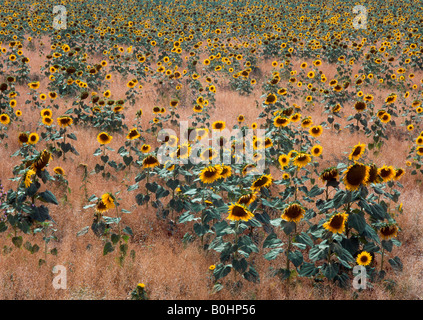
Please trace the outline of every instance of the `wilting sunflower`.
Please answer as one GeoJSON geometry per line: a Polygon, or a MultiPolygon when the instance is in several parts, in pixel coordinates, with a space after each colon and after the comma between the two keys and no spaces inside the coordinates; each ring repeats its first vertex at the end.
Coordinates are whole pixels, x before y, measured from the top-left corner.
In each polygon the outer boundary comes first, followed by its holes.
{"type": "Polygon", "coordinates": [[[333,233],[343,233],[345,229],[345,224],[348,218],[348,214],[344,213],[338,213],[333,215],[328,221],[323,224],[323,227],[327,230],[333,233]]]}
{"type": "Polygon", "coordinates": [[[24,180],[25,188],[31,187],[30,186],[32,183],[32,178],[36,173],[37,172],[31,169],[29,169],[25,174],[24,180]]]}
{"type": "Polygon", "coordinates": [[[361,185],[364,185],[368,183],[370,168],[367,166],[363,164],[357,162],[352,165],[349,166],[345,172],[344,176],[343,181],[347,190],[353,191],[358,189],[361,185]]]}
{"type": "Polygon", "coordinates": [[[383,181],[381,177],[380,177],[378,173],[378,169],[376,165],[375,164],[371,164],[369,167],[369,176],[367,184],[368,183],[375,183],[375,184],[379,183],[383,181]]]}
{"type": "Polygon", "coordinates": [[[237,221],[241,220],[246,221],[247,221],[254,217],[254,216],[245,206],[241,204],[236,203],[234,204],[230,204],[228,212],[229,214],[227,218],[228,220],[237,221]]]}
{"type": "Polygon", "coordinates": [[[221,177],[220,175],[222,171],[222,167],[218,166],[210,166],[203,169],[202,170],[199,176],[200,180],[204,183],[212,183],[217,180],[221,177]]]}
{"type": "Polygon", "coordinates": [[[114,196],[109,193],[106,193],[102,195],[101,200],[104,204],[106,206],[107,210],[112,209],[115,207],[115,200],[114,196]]]}
{"type": "Polygon", "coordinates": [[[310,152],[312,155],[317,157],[321,155],[323,150],[323,147],[319,145],[316,145],[311,148],[310,152]]]}
{"type": "Polygon", "coordinates": [[[321,173],[319,177],[322,181],[327,183],[337,181],[339,174],[338,170],[336,167],[332,167],[326,169],[321,173]]]}
{"type": "Polygon", "coordinates": [[[366,103],[362,101],[359,101],[354,104],[354,108],[357,112],[361,112],[365,110],[367,108],[367,104],[366,103]]]}
{"type": "Polygon", "coordinates": [[[242,196],[238,199],[237,203],[245,206],[249,206],[250,204],[254,202],[257,196],[257,192],[251,192],[247,194],[242,196]]]}
{"type": "Polygon", "coordinates": [[[110,143],[113,137],[107,133],[105,132],[101,132],[97,137],[97,141],[102,145],[104,145],[110,143]]]}
{"type": "Polygon", "coordinates": [[[310,128],[309,132],[311,136],[315,137],[315,138],[319,136],[323,133],[323,129],[321,125],[317,125],[319,126],[314,126],[310,128]]]}
{"type": "Polygon", "coordinates": [[[309,154],[301,152],[302,153],[298,153],[293,160],[293,164],[299,169],[307,165],[312,160],[309,154]]]}
{"type": "Polygon", "coordinates": [[[358,144],[353,147],[352,151],[349,156],[349,160],[353,160],[355,161],[359,159],[363,154],[365,151],[365,144],[361,144],[360,141],[358,144]]]}
{"type": "Polygon", "coordinates": [[[287,207],[285,208],[281,216],[282,219],[289,222],[293,222],[297,223],[298,222],[304,217],[305,211],[305,210],[300,204],[296,203],[292,203],[287,207]]]}
{"type": "Polygon", "coordinates": [[[395,177],[394,175],[393,180],[397,181],[405,174],[405,170],[401,168],[397,168],[395,171],[395,177]]]}
{"type": "Polygon", "coordinates": [[[4,125],[6,125],[10,123],[10,117],[6,114],[1,114],[0,117],[0,123],[4,125]]]}
{"type": "Polygon", "coordinates": [[[31,133],[28,137],[28,143],[34,145],[39,141],[39,137],[37,133],[31,133]]]}
{"type": "Polygon", "coordinates": [[[281,167],[281,169],[283,169],[287,166],[289,165],[290,157],[284,154],[282,154],[278,157],[278,161],[281,167]]]}
{"type": "Polygon", "coordinates": [[[95,207],[96,213],[97,213],[101,214],[107,211],[108,209],[106,204],[101,200],[99,200],[96,205],[96,209],[95,207]]]}
{"type": "Polygon", "coordinates": [[[65,172],[63,168],[59,166],[57,167],[56,167],[52,170],[58,175],[64,176],[65,174],[65,172]]]}
{"type": "Polygon", "coordinates": [[[392,180],[395,176],[396,173],[394,168],[392,166],[388,166],[384,165],[384,166],[378,169],[378,175],[382,178],[383,182],[386,182],[392,180]]]}
{"type": "Polygon", "coordinates": [[[145,157],[142,162],[143,166],[143,168],[153,168],[159,165],[160,164],[158,160],[155,156],[151,155],[149,155],[145,157]]]}
{"type": "Polygon", "coordinates": [[[52,158],[50,152],[46,150],[43,150],[35,159],[26,163],[26,166],[31,166],[32,169],[37,170],[43,170],[48,164],[52,158]]]}
{"type": "Polygon", "coordinates": [[[259,178],[253,182],[250,188],[254,191],[259,191],[263,188],[268,188],[272,183],[272,177],[269,173],[268,175],[263,175],[259,178]]]}
{"type": "Polygon", "coordinates": [[[139,138],[141,136],[139,132],[138,132],[136,128],[132,128],[126,137],[129,140],[133,140],[139,138]]]}
{"type": "Polygon", "coordinates": [[[57,118],[57,123],[58,121],[59,126],[64,128],[72,124],[73,123],[73,119],[70,117],[66,116],[62,116],[62,117],[57,118]]]}
{"type": "Polygon", "coordinates": [[[215,130],[217,130],[221,131],[226,128],[226,123],[223,121],[216,121],[212,124],[212,128],[215,130]]]}
{"type": "Polygon", "coordinates": [[[371,254],[365,251],[363,251],[357,256],[356,260],[357,264],[362,266],[366,266],[370,264],[372,260],[372,258],[371,254]]]}
{"type": "Polygon", "coordinates": [[[397,236],[398,230],[398,226],[394,224],[390,225],[386,225],[380,228],[379,232],[380,236],[383,240],[388,240],[397,236]]]}

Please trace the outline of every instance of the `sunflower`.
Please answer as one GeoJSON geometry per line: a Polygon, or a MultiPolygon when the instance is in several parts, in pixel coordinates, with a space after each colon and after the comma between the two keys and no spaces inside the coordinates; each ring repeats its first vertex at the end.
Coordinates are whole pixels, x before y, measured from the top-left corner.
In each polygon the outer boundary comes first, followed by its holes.
{"type": "Polygon", "coordinates": [[[197,105],[194,106],[193,109],[194,112],[199,113],[203,111],[203,107],[202,106],[197,104],[197,105]]]}
{"type": "Polygon", "coordinates": [[[405,170],[401,168],[397,168],[395,171],[395,177],[394,175],[393,180],[397,181],[405,174],[405,170]]]}
{"type": "Polygon", "coordinates": [[[149,155],[145,157],[142,162],[143,166],[143,168],[153,168],[159,165],[160,164],[158,160],[155,156],[151,155],[149,155]]]}
{"type": "Polygon", "coordinates": [[[238,199],[237,203],[245,206],[249,206],[250,204],[254,202],[257,196],[257,192],[251,192],[247,194],[242,196],[238,199]]]}
{"type": "Polygon", "coordinates": [[[281,216],[282,219],[289,222],[293,222],[297,223],[298,222],[304,217],[305,211],[305,210],[300,204],[296,203],[290,203],[284,210],[281,216]]]}
{"type": "Polygon", "coordinates": [[[315,127],[311,127],[309,131],[308,131],[312,137],[316,138],[322,134],[323,133],[323,129],[322,126],[313,126],[315,127]]]}
{"type": "Polygon", "coordinates": [[[237,120],[239,123],[242,123],[245,119],[244,115],[238,115],[237,120]]]}
{"type": "Polygon", "coordinates": [[[18,138],[18,140],[21,145],[25,143],[28,143],[28,138],[29,140],[28,134],[24,132],[20,132],[22,133],[19,133],[18,138]]]}
{"type": "Polygon", "coordinates": [[[349,166],[345,172],[344,176],[343,181],[347,190],[353,191],[358,189],[361,185],[364,185],[368,183],[369,177],[370,168],[367,166],[363,164],[357,162],[349,166]]]}
{"type": "Polygon", "coordinates": [[[383,182],[386,182],[392,180],[395,176],[396,172],[394,168],[392,166],[388,166],[384,165],[384,166],[378,169],[378,175],[382,178],[383,182]]]}
{"type": "Polygon", "coordinates": [[[289,165],[290,157],[284,154],[282,154],[278,157],[278,161],[281,167],[281,169],[283,169],[287,166],[289,165]]]}
{"type": "Polygon", "coordinates": [[[32,183],[32,175],[33,177],[36,173],[37,172],[32,169],[30,169],[25,173],[24,180],[25,188],[31,187],[30,186],[32,183]]]}
{"type": "Polygon", "coordinates": [[[378,173],[378,169],[376,165],[371,163],[369,171],[369,176],[367,184],[368,183],[379,183],[383,181],[381,177],[380,177],[378,173]]]}
{"type": "Polygon", "coordinates": [[[52,170],[58,175],[64,176],[65,174],[65,172],[63,168],[59,166],[57,167],[56,167],[52,170]]]}
{"type": "Polygon", "coordinates": [[[312,160],[309,154],[301,152],[302,153],[298,153],[293,160],[293,164],[299,169],[307,165],[312,160]]]}
{"type": "Polygon", "coordinates": [[[113,137],[107,133],[105,132],[100,132],[97,137],[97,141],[102,145],[104,145],[110,143],[113,137]]]}
{"type": "Polygon", "coordinates": [[[191,148],[188,142],[184,143],[185,144],[180,145],[176,151],[176,156],[181,159],[186,159],[189,157],[191,150],[191,148]]]}
{"type": "Polygon", "coordinates": [[[416,151],[417,154],[421,156],[423,156],[423,146],[417,146],[416,151]]]}
{"type": "Polygon", "coordinates": [[[385,100],[386,104],[391,104],[395,102],[397,97],[397,95],[396,94],[392,94],[388,96],[385,100]]]}
{"type": "Polygon", "coordinates": [[[358,144],[353,147],[352,151],[349,156],[349,160],[353,160],[355,161],[359,159],[363,154],[365,150],[365,144],[361,144],[360,141],[358,144]]]}
{"type": "Polygon", "coordinates": [[[225,165],[221,165],[221,169],[222,169],[220,173],[221,178],[224,178],[225,179],[231,176],[232,174],[232,168],[229,166],[225,165]]]}
{"type": "Polygon", "coordinates": [[[237,221],[241,220],[246,221],[247,221],[254,217],[254,216],[245,206],[241,204],[236,203],[230,205],[228,211],[229,214],[227,218],[228,220],[237,221]]]}
{"type": "Polygon", "coordinates": [[[96,205],[96,209],[95,207],[96,213],[97,213],[101,214],[107,211],[108,209],[106,204],[101,200],[99,200],[96,205]]]}
{"type": "Polygon", "coordinates": [[[58,121],[59,126],[64,128],[72,124],[73,123],[73,119],[70,117],[66,116],[62,116],[62,117],[57,118],[57,123],[58,121]]]}
{"type": "Polygon", "coordinates": [[[30,166],[31,166],[32,169],[37,170],[43,170],[48,164],[52,158],[50,151],[44,150],[32,161],[30,161],[25,165],[30,166]]]}
{"type": "Polygon", "coordinates": [[[394,224],[390,225],[387,225],[383,227],[381,227],[379,231],[380,237],[384,240],[388,240],[392,238],[397,236],[398,230],[398,226],[394,224]]]}
{"type": "Polygon", "coordinates": [[[217,180],[221,177],[222,167],[218,166],[210,166],[203,169],[202,170],[199,176],[200,180],[204,183],[208,183],[206,184],[212,183],[217,180]]]}
{"type": "Polygon", "coordinates": [[[53,119],[49,117],[43,117],[42,119],[42,123],[45,125],[49,126],[53,124],[53,119]]]}
{"type": "Polygon", "coordinates": [[[151,146],[146,144],[145,145],[144,143],[140,149],[141,152],[145,153],[149,153],[151,149],[151,146]]]}
{"type": "Polygon", "coordinates": [[[37,133],[31,133],[28,137],[28,142],[29,144],[34,145],[39,141],[39,137],[37,133]]]}
{"type": "Polygon", "coordinates": [[[345,229],[345,224],[348,218],[348,214],[344,213],[337,213],[330,217],[329,221],[328,221],[323,224],[323,227],[327,230],[333,233],[343,233],[345,229]]]}
{"type": "Polygon", "coordinates": [[[313,123],[311,118],[309,116],[308,118],[304,118],[301,122],[301,127],[303,128],[307,128],[311,126],[312,124],[313,123]]]}
{"type": "Polygon", "coordinates": [[[390,121],[391,117],[391,115],[390,114],[385,112],[380,118],[380,121],[383,123],[388,123],[390,121]]]}
{"type": "Polygon", "coordinates": [[[356,260],[357,264],[362,266],[366,266],[370,264],[372,260],[372,258],[371,254],[365,251],[363,251],[357,256],[356,260]]]}
{"type": "Polygon", "coordinates": [[[323,150],[323,147],[319,145],[316,145],[312,147],[310,152],[311,152],[312,155],[317,157],[321,155],[323,150]]]}
{"type": "Polygon", "coordinates": [[[215,130],[217,130],[221,131],[226,128],[226,123],[223,121],[216,121],[212,124],[212,128],[215,130]]]}
{"type": "Polygon", "coordinates": [[[6,125],[10,123],[10,117],[6,114],[1,114],[0,117],[0,123],[4,125],[6,125]]]}
{"type": "Polygon", "coordinates": [[[106,206],[107,210],[112,209],[115,207],[115,200],[114,196],[109,193],[106,193],[102,195],[101,200],[104,204],[106,206]]]}
{"type": "Polygon", "coordinates": [[[266,105],[273,104],[277,102],[277,98],[275,94],[270,93],[266,98],[264,102],[266,105]]]}
{"type": "Polygon", "coordinates": [[[217,157],[218,155],[218,154],[213,148],[209,148],[205,150],[200,154],[200,158],[203,160],[211,160],[217,157]]]}
{"type": "Polygon", "coordinates": [[[268,188],[272,183],[272,177],[269,173],[268,175],[263,175],[259,178],[253,182],[250,188],[254,191],[258,191],[262,189],[263,188],[268,188]]]}
{"type": "Polygon", "coordinates": [[[278,116],[274,119],[273,125],[274,124],[275,127],[285,127],[290,123],[290,119],[286,117],[278,116]]]}
{"type": "Polygon", "coordinates": [[[321,173],[319,177],[322,181],[327,183],[337,181],[339,174],[338,170],[336,167],[332,167],[326,169],[321,173]]]}
{"type": "Polygon", "coordinates": [[[244,166],[242,170],[242,175],[252,174],[256,172],[257,171],[256,164],[248,164],[244,166]]]}
{"type": "Polygon", "coordinates": [[[362,101],[359,101],[354,104],[354,108],[357,112],[361,112],[365,110],[367,108],[367,104],[366,103],[362,101]]]}
{"type": "Polygon", "coordinates": [[[40,113],[42,117],[52,117],[52,111],[49,109],[43,109],[40,113]]]}
{"type": "Polygon", "coordinates": [[[133,140],[139,138],[141,136],[139,132],[138,132],[136,128],[132,128],[126,137],[129,140],[133,140]]]}

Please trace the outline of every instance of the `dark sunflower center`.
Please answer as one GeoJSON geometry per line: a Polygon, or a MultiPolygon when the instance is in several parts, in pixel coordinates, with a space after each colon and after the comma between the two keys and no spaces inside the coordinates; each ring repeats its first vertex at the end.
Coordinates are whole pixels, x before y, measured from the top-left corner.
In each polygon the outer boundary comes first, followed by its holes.
{"type": "Polygon", "coordinates": [[[297,218],[298,217],[302,214],[302,210],[300,206],[296,205],[290,205],[285,211],[285,215],[290,218],[293,219],[297,218]]]}
{"type": "Polygon", "coordinates": [[[331,220],[330,222],[330,226],[333,228],[337,230],[341,229],[342,225],[343,225],[344,219],[341,215],[335,215],[331,220]]]}
{"type": "Polygon", "coordinates": [[[264,185],[268,182],[268,178],[266,177],[262,177],[258,179],[254,182],[254,186],[259,187],[263,186],[264,185]]]}
{"type": "Polygon", "coordinates": [[[235,206],[232,210],[232,215],[236,216],[237,217],[242,217],[247,216],[247,213],[244,208],[243,208],[239,206],[235,206]]]}
{"type": "Polygon", "coordinates": [[[347,180],[348,183],[352,185],[358,185],[362,183],[363,183],[364,180],[366,175],[366,167],[363,165],[354,165],[353,167],[349,169],[346,176],[347,180]]]}

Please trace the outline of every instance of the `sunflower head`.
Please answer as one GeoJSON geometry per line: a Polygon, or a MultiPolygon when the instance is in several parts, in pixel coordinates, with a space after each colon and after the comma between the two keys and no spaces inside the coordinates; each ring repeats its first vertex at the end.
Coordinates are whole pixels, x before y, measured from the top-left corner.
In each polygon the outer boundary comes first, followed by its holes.
{"type": "Polygon", "coordinates": [[[202,182],[208,184],[212,183],[221,178],[222,167],[219,165],[215,165],[217,166],[210,166],[203,169],[200,173],[199,177],[202,182]]]}
{"type": "Polygon", "coordinates": [[[397,225],[393,224],[387,224],[379,229],[379,233],[381,238],[384,240],[388,240],[397,236],[398,230],[399,230],[397,225]]]}
{"type": "Polygon", "coordinates": [[[353,191],[359,189],[360,185],[365,185],[368,183],[369,179],[370,168],[367,166],[363,164],[357,162],[347,168],[344,175],[343,181],[347,190],[353,191]]]}
{"type": "Polygon", "coordinates": [[[281,216],[282,219],[289,222],[293,222],[297,223],[298,222],[304,217],[305,213],[305,209],[298,203],[294,202],[294,203],[289,204],[284,210],[281,216]]]}
{"type": "Polygon", "coordinates": [[[365,150],[365,144],[358,143],[358,144],[354,146],[349,156],[349,160],[353,160],[355,161],[359,159],[363,154],[365,150]]]}
{"type": "Polygon", "coordinates": [[[362,251],[362,252],[358,254],[356,260],[357,264],[362,266],[366,266],[370,264],[372,260],[372,258],[371,254],[365,251],[362,251]]]}
{"type": "Polygon", "coordinates": [[[159,165],[160,164],[158,160],[155,156],[151,155],[149,155],[145,157],[142,162],[143,166],[143,168],[153,168],[159,165]]]}
{"type": "Polygon", "coordinates": [[[229,214],[227,218],[228,220],[237,221],[241,220],[246,221],[247,221],[254,217],[254,215],[248,210],[246,206],[238,203],[230,204],[228,212],[229,214]]]}
{"type": "Polygon", "coordinates": [[[348,218],[348,214],[344,212],[345,213],[337,213],[332,216],[331,216],[329,220],[323,224],[323,227],[327,230],[333,233],[343,233],[345,229],[345,224],[348,218]]]}
{"type": "Polygon", "coordinates": [[[251,190],[256,191],[258,191],[262,189],[263,188],[268,188],[272,183],[272,177],[269,173],[268,175],[263,175],[253,182],[251,186],[251,190]]]}
{"type": "Polygon", "coordinates": [[[105,132],[101,132],[97,137],[97,141],[102,145],[104,145],[110,143],[113,137],[107,133],[105,132]]]}

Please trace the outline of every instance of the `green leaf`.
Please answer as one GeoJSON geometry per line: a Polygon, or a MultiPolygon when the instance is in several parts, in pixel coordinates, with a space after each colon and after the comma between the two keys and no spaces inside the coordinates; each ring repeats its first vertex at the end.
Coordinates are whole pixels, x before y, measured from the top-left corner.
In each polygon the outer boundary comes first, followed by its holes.
{"type": "Polygon", "coordinates": [[[398,271],[402,271],[403,269],[403,265],[399,257],[397,256],[395,256],[392,260],[392,258],[388,260],[388,261],[394,270],[398,271]]]}
{"type": "Polygon", "coordinates": [[[288,254],[288,259],[293,263],[295,267],[299,267],[303,262],[303,256],[301,252],[302,251],[295,250],[297,251],[290,251],[288,254]]]}
{"type": "Polygon", "coordinates": [[[104,246],[103,252],[103,256],[107,255],[109,253],[114,251],[114,248],[111,242],[107,242],[104,246]]]}
{"type": "Polygon", "coordinates": [[[276,233],[272,233],[264,240],[263,244],[263,248],[269,248],[271,249],[276,248],[282,245],[283,244],[282,240],[278,239],[276,233]]]}
{"type": "Polygon", "coordinates": [[[241,273],[242,273],[247,269],[248,265],[248,264],[245,258],[243,258],[239,260],[235,259],[233,259],[232,264],[235,270],[241,273]]]}
{"type": "Polygon", "coordinates": [[[389,252],[391,252],[393,247],[393,242],[390,240],[382,240],[381,243],[382,247],[389,252]]]}
{"type": "Polygon", "coordinates": [[[133,234],[132,229],[128,226],[126,226],[122,231],[127,234],[131,236],[133,236],[133,234]]]}
{"type": "Polygon", "coordinates": [[[48,190],[38,194],[39,197],[41,197],[41,200],[48,203],[52,203],[56,205],[58,205],[59,204],[56,197],[55,197],[53,193],[48,190]]]}
{"type": "Polygon", "coordinates": [[[20,248],[22,245],[23,241],[22,236],[16,236],[18,237],[13,237],[12,239],[12,243],[18,248],[20,248]]]}
{"type": "Polygon", "coordinates": [[[312,247],[314,245],[313,241],[307,233],[303,232],[301,232],[301,233],[295,236],[295,242],[301,243],[306,245],[310,247],[312,247]]]}
{"type": "Polygon", "coordinates": [[[282,248],[276,248],[265,254],[264,257],[267,260],[272,260],[276,259],[279,255],[280,254],[284,252],[284,249],[282,248]]]}
{"type": "Polygon", "coordinates": [[[4,224],[6,223],[2,221],[1,223],[0,221],[0,233],[5,232],[8,228],[6,224],[4,224]]]}
{"type": "Polygon", "coordinates": [[[317,274],[318,270],[313,263],[305,262],[301,265],[298,275],[302,277],[311,277],[317,274]]]}
{"type": "Polygon", "coordinates": [[[260,281],[258,272],[256,271],[254,267],[250,265],[249,270],[243,274],[243,276],[247,281],[256,283],[260,281]]]}
{"type": "Polygon", "coordinates": [[[232,269],[232,265],[230,264],[227,265],[219,264],[214,271],[213,274],[216,280],[218,280],[224,277],[230,273],[232,269]]]}
{"type": "Polygon", "coordinates": [[[348,220],[348,227],[350,227],[355,229],[360,233],[358,234],[362,234],[365,229],[367,224],[363,213],[361,212],[357,213],[354,213],[349,215],[348,220]]]}

